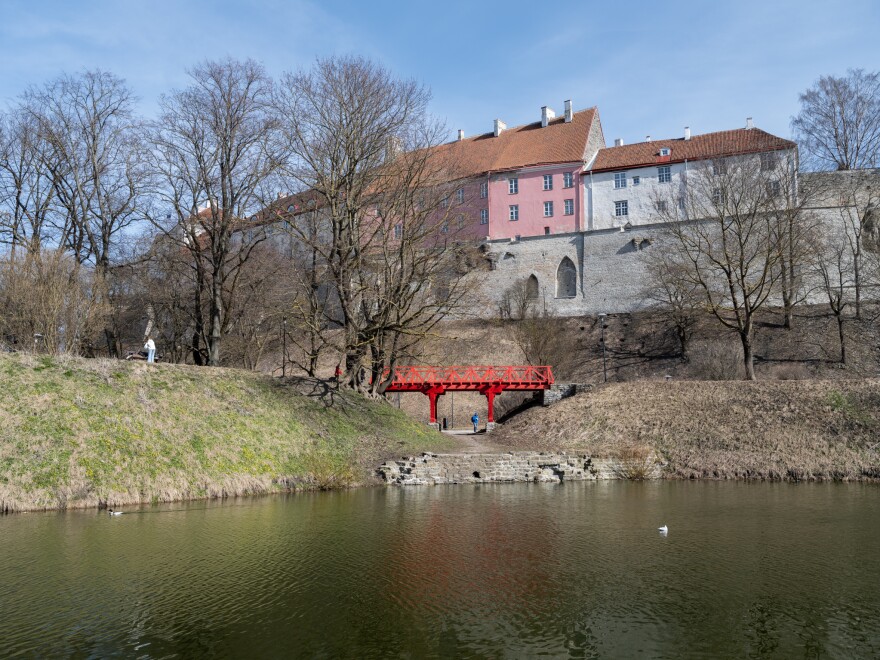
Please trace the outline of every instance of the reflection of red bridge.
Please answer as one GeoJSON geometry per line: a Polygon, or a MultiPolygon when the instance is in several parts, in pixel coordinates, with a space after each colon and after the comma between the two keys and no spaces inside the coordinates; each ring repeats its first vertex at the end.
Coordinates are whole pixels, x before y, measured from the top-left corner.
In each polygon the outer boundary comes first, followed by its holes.
{"type": "MultiPolygon", "coordinates": [[[[488,403],[488,422],[494,422],[494,397],[505,391],[539,391],[549,389],[554,382],[551,366],[467,366],[433,367],[403,366],[395,368],[393,379],[386,392],[421,392],[430,398],[430,421],[436,423],[437,398],[448,391],[475,391],[486,395],[488,403]]],[[[389,377],[387,372],[383,378],[389,377]]]]}

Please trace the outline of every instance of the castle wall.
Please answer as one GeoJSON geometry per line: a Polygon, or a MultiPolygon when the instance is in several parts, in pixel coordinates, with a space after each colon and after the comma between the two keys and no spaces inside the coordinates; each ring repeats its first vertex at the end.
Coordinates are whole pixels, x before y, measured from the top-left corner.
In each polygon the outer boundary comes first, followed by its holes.
{"type": "Polygon", "coordinates": [[[487,256],[495,261],[495,270],[485,274],[481,288],[487,301],[480,316],[496,315],[505,292],[519,281],[534,275],[538,281],[537,307],[560,316],[589,315],[638,311],[648,305],[643,293],[648,283],[642,252],[656,243],[660,236],[662,226],[635,227],[630,231],[610,230],[526,238],[514,242],[494,241],[487,244],[487,256]],[[557,272],[564,258],[570,259],[577,268],[577,291],[574,297],[557,296],[557,272]]]}

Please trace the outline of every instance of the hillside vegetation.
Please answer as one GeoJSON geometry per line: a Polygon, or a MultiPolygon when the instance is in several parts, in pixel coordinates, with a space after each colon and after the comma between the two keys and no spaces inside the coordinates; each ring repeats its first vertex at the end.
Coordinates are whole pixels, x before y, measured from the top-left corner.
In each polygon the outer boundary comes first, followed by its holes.
{"type": "Polygon", "coordinates": [[[380,459],[391,454],[448,449],[453,441],[426,428],[387,404],[332,390],[319,381],[280,381],[246,371],[71,358],[0,354],[0,511],[9,511],[96,506],[273,492],[287,489],[344,486],[366,479],[380,459]]]}
{"type": "Polygon", "coordinates": [[[582,450],[596,456],[655,456],[665,463],[667,475],[683,478],[728,478],[806,480],[880,480],[880,379],[830,381],[710,382],[636,382],[607,384],[547,408],[532,408],[502,425],[492,439],[495,444],[509,449],[582,450]]]}

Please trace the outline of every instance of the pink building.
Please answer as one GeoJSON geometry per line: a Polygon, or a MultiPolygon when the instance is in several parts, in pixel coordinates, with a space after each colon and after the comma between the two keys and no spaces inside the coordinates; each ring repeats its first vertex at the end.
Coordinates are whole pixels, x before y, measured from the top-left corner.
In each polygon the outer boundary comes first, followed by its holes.
{"type": "Polygon", "coordinates": [[[548,107],[541,108],[541,121],[509,129],[501,120],[495,120],[493,132],[466,138],[460,133],[458,141],[436,147],[441,154],[456,164],[461,183],[453,193],[464,202],[459,237],[492,240],[583,231],[583,189],[580,178],[583,168],[605,144],[597,108],[573,112],[570,101],[565,101],[565,113],[559,117],[548,107]]]}

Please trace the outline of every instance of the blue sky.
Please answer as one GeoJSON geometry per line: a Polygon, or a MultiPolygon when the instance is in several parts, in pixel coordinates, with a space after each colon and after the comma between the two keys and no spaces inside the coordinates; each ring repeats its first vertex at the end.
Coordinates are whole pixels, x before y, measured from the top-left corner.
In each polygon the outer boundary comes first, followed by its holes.
{"type": "Polygon", "coordinates": [[[493,118],[499,117],[512,126],[537,120],[545,103],[561,113],[564,99],[573,98],[575,109],[598,106],[608,144],[620,136],[628,143],[653,138],[678,137],[687,124],[695,134],[744,126],[746,116],[753,116],[758,127],[788,137],[790,116],[798,110],[798,94],[824,73],[842,73],[849,67],[880,69],[880,3],[870,0],[697,2],[656,1],[478,2],[251,0],[243,3],[230,0],[5,0],[0,35],[0,100],[8,102],[30,84],[38,84],[62,72],[101,67],[124,77],[139,96],[142,112],[152,114],[160,93],[186,84],[186,68],[205,58],[229,56],[261,60],[273,75],[310,65],[315,57],[350,52],[376,59],[399,76],[417,78],[433,91],[432,111],[454,131],[460,127],[469,135],[491,130],[493,118]]]}

